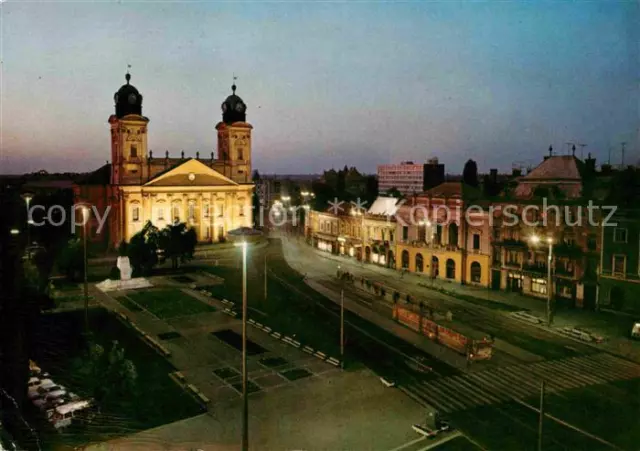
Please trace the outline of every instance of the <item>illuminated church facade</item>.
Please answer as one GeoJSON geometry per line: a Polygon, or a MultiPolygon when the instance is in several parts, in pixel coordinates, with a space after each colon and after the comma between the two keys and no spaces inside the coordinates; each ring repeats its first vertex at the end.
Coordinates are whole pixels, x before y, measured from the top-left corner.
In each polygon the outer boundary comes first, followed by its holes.
{"type": "Polygon", "coordinates": [[[130,76],[127,72],[126,83],[114,94],[115,112],[107,119],[110,127],[111,162],[89,174],[74,187],[77,202],[86,202],[95,206],[101,213],[110,207],[105,228],[98,232],[98,221],[93,217],[89,224],[91,239],[114,247],[123,241],[128,241],[149,221],[160,229],[176,222],[183,222],[195,229],[199,242],[213,242],[223,240],[229,231],[242,227],[252,227],[252,196],[254,187],[251,181],[252,127],[246,120],[246,103],[235,94],[236,86],[232,85],[232,94],[222,102],[222,120],[216,124],[218,154],[203,158],[197,153],[195,158],[169,158],[168,153],[158,158],[146,147],[150,120],[142,114],[142,95],[130,82],[130,76]]]}

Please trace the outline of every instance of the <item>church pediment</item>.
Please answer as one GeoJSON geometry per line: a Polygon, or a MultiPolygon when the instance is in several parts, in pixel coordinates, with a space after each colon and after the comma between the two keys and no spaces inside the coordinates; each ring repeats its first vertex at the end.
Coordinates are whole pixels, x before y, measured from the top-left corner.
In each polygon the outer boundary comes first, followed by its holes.
{"type": "Polygon", "coordinates": [[[159,174],[144,185],[145,186],[237,186],[237,183],[215,170],[195,159],[190,159],[177,166],[159,174]]]}

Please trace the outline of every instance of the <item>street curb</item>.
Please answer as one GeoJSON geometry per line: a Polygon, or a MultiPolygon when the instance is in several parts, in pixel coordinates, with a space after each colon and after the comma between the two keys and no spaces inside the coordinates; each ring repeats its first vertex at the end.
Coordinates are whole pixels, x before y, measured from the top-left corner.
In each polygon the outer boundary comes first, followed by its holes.
{"type": "Polygon", "coordinates": [[[188,383],[186,379],[183,374],[179,371],[174,371],[176,372],[169,373],[169,377],[181,388],[190,395],[206,410],[208,410],[208,404],[211,402],[195,385],[188,383]]]}
{"type": "MultiPolygon", "coordinates": [[[[341,364],[340,360],[332,357],[307,345],[305,345],[291,337],[276,331],[266,325],[249,318],[246,322],[250,325],[265,332],[274,338],[295,348],[304,350],[304,352],[314,356],[320,360],[328,363],[334,366],[340,366],[341,364]]],[[[238,316],[238,312],[232,310],[235,304],[225,299],[221,300],[225,305],[229,305],[229,308],[225,308],[221,311],[226,314],[235,318],[238,316]]]]}
{"type": "Polygon", "coordinates": [[[171,357],[171,352],[148,334],[138,327],[128,316],[121,312],[115,312],[117,317],[121,322],[130,327],[140,334],[144,341],[148,344],[157,352],[164,357],[167,358],[171,357]]]}

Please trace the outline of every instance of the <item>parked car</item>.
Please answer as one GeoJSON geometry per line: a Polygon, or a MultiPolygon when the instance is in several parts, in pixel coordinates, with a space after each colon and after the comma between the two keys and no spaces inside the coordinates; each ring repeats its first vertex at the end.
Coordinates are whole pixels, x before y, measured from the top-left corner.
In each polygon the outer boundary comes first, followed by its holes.
{"type": "Polygon", "coordinates": [[[92,405],[91,401],[85,400],[76,400],[58,406],[53,409],[47,411],[47,417],[48,419],[56,429],[64,428],[72,424],[75,419],[80,419],[85,420],[91,418],[92,410],[92,405]]]}
{"type": "MultiPolygon", "coordinates": [[[[42,410],[46,410],[55,406],[63,404],[70,398],[71,394],[68,394],[66,390],[62,387],[57,390],[53,390],[49,392],[43,396],[34,400],[33,402],[35,406],[42,410]]],[[[75,397],[77,395],[72,395],[75,397]]]]}
{"type": "Polygon", "coordinates": [[[55,387],[56,385],[52,380],[47,378],[48,379],[41,379],[39,384],[28,389],[28,399],[32,400],[40,397],[47,392],[49,388],[55,387]]]}
{"type": "Polygon", "coordinates": [[[40,386],[41,382],[40,378],[38,377],[30,377],[29,381],[28,382],[28,387],[29,389],[40,386]]]}

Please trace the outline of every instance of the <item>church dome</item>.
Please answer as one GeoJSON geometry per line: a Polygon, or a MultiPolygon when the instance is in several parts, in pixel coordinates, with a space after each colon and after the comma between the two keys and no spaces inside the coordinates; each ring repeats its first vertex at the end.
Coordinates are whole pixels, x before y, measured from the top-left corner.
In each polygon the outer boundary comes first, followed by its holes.
{"type": "Polygon", "coordinates": [[[117,117],[121,118],[129,114],[142,115],[142,96],[136,88],[129,83],[131,77],[128,72],[125,77],[126,79],[126,84],[121,87],[114,95],[115,108],[117,117]]]}
{"type": "Polygon", "coordinates": [[[236,122],[246,122],[246,105],[242,99],[235,94],[236,89],[236,85],[232,84],[232,95],[228,96],[221,106],[223,117],[223,122],[230,124],[236,122]]]}

